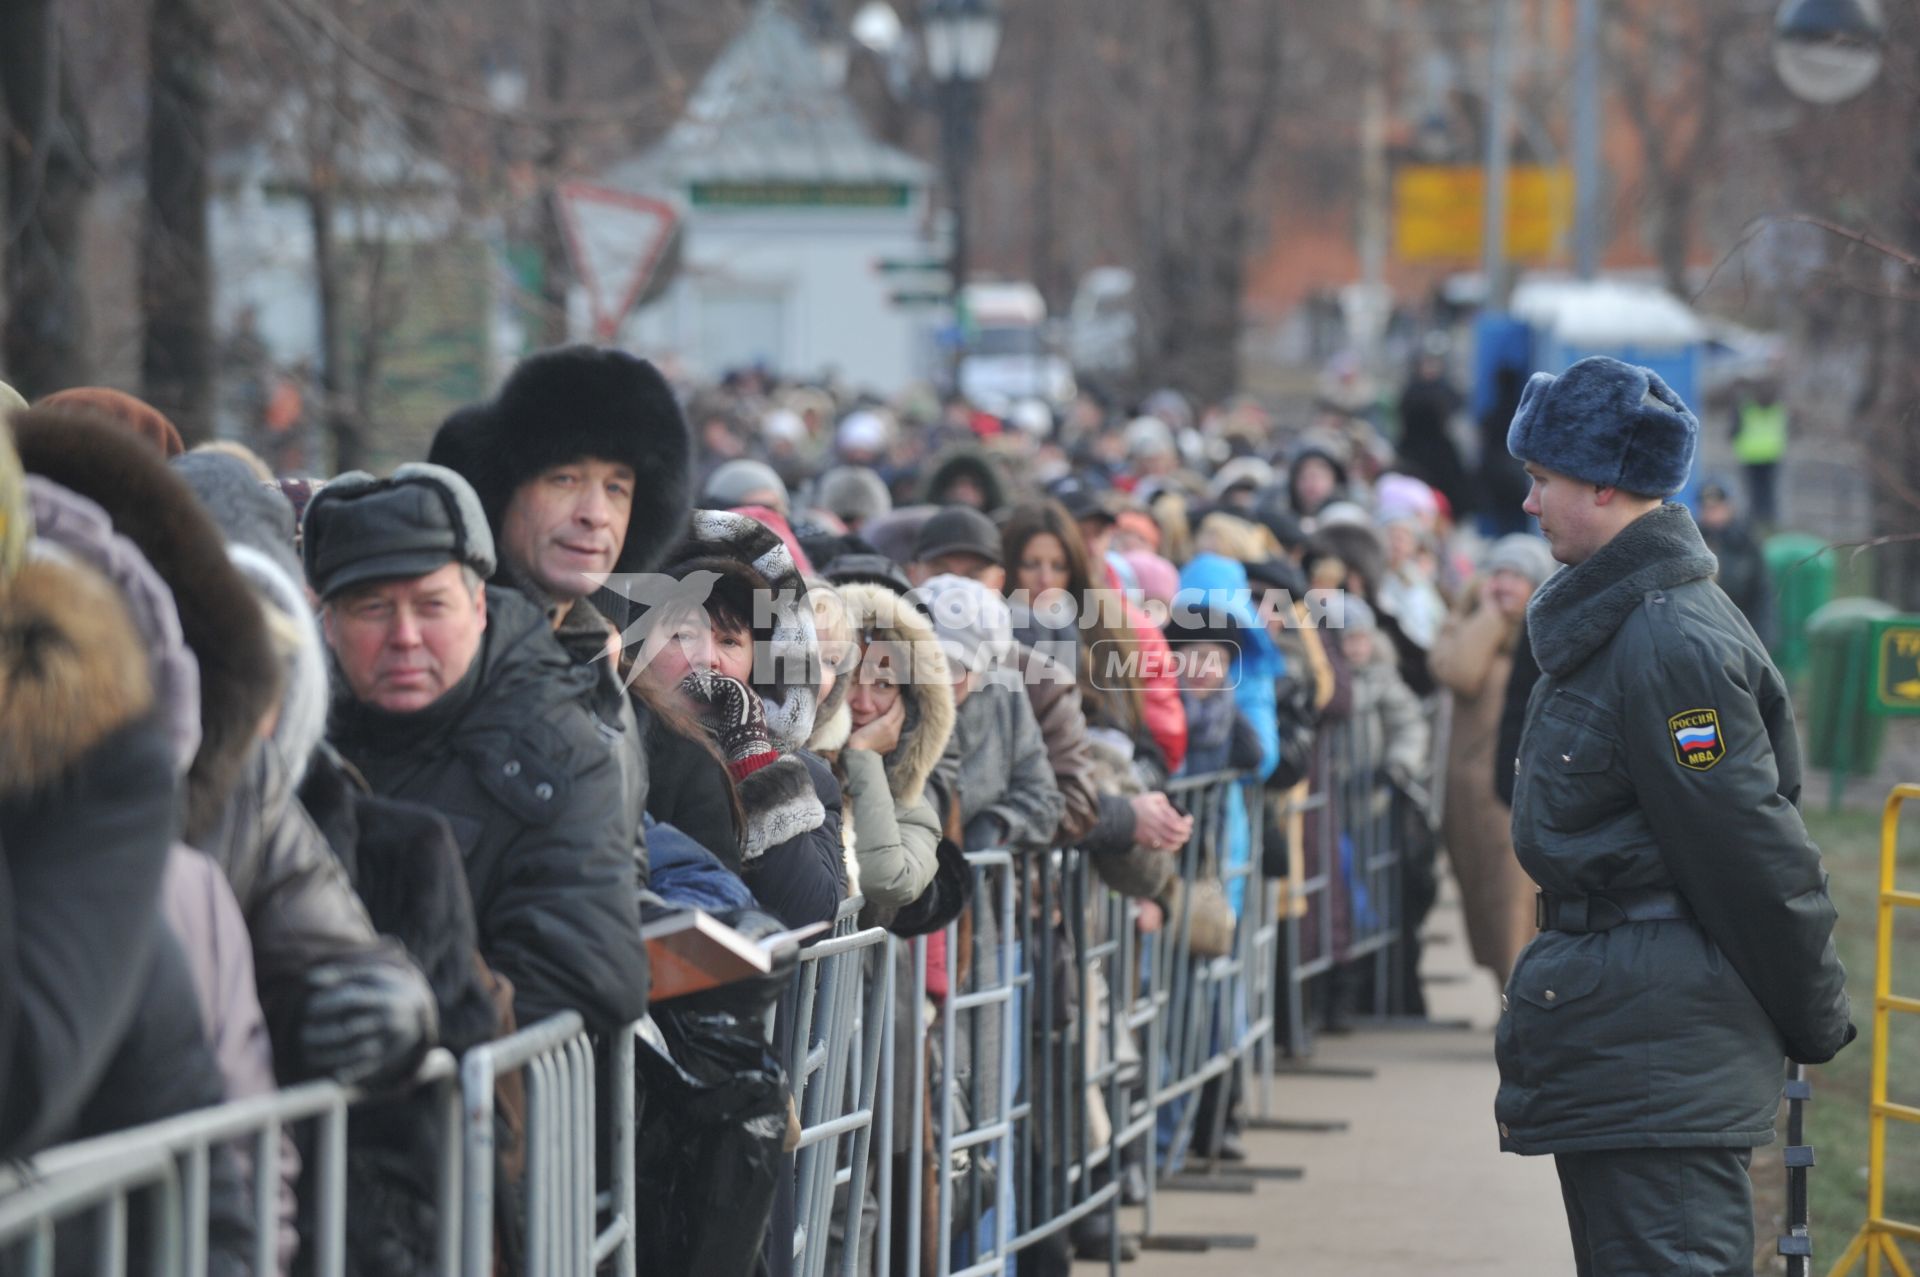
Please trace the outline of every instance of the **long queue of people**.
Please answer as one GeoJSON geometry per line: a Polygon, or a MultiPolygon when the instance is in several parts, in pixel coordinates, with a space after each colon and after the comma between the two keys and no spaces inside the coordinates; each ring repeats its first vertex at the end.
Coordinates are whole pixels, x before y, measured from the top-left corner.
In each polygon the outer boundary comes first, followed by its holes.
{"type": "MultiPolygon", "coordinates": [[[[1535,536],[1462,537],[1448,495],[1403,465],[1365,416],[1343,410],[1294,435],[1242,402],[1198,418],[1173,396],[1122,422],[1085,403],[1063,421],[1025,410],[994,419],[960,405],[913,431],[879,411],[754,383],[683,397],[644,359],[571,346],[524,359],[493,398],[451,415],[420,462],[324,480],[278,478],[231,444],[185,450],[165,417],[130,395],[84,388],[0,411],[0,1159],[28,1159],[50,1147],[320,1077],[379,1091],[410,1079],[434,1046],[458,1053],[567,1011],[601,1035],[649,1015],[648,924],[694,907],[760,939],[832,921],[856,898],[861,925],[927,938],[924,1006],[898,981],[899,1022],[936,1016],[969,958],[939,942],[958,919],[968,948],[1014,921],[970,894],[966,853],[1078,850],[1150,935],[1209,888],[1190,876],[1196,816],[1181,781],[1233,772],[1258,779],[1260,802],[1233,803],[1204,834],[1214,875],[1259,854],[1267,880],[1321,889],[1289,904],[1303,940],[1275,957],[1297,1023],[1339,1032],[1364,1005],[1387,1006],[1380,962],[1354,958],[1359,930],[1396,932],[1393,1009],[1419,1014],[1418,936],[1441,844],[1461,885],[1475,958],[1503,979],[1532,926],[1532,888],[1512,856],[1496,782],[1512,769],[1515,692],[1526,688],[1525,602],[1554,566],[1535,536]],[[1390,804],[1398,900],[1370,899],[1358,829],[1376,827],[1390,804]]],[[[352,1128],[351,1272],[431,1271],[431,1140],[398,1104],[352,1128]]],[[[745,993],[654,1002],[665,1050],[755,1019],[779,992],[764,981],[745,993]]],[[[225,1149],[211,1170],[215,1270],[251,1271],[245,1150],[225,1149]]],[[[290,1137],[279,1159],[278,1270],[306,1271],[302,1148],[290,1137]]],[[[1198,1153],[1235,1158],[1242,1096],[1229,1075],[1199,1093],[1198,1153]]],[[[741,1262],[783,1271],[771,1191],[729,1221],[741,1262]]],[[[1129,1247],[1091,1215],[1022,1263],[1043,1266],[1129,1247]]],[[[951,1059],[909,1060],[906,1069],[991,1072],[1005,1055],[968,1028],[951,1059]]],[[[675,1101],[640,1072],[639,1141],[675,1101]]],[[[1216,889],[1229,931],[1247,899],[1216,889]]]]}

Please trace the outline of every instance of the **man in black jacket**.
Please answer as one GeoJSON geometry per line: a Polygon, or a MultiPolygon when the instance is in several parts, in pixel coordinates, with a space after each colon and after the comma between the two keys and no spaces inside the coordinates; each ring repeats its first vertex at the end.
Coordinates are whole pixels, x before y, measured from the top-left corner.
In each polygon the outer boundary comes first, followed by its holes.
{"type": "Polygon", "coordinates": [[[1785,1059],[1823,1063],[1853,1036],[1825,874],[1798,812],[1802,767],[1789,697],[1761,642],[1712,577],[1716,566],[1685,507],[1662,501],[1683,486],[1691,467],[1699,424],[1678,397],[1650,371],[1599,356],[1530,382],[1508,436],[1533,483],[1526,504],[1564,570],[1534,593],[1528,628],[1542,675],[1528,705],[1513,799],[1513,840],[1520,862],[1540,885],[1540,935],[1523,951],[1507,986],[1496,1044],[1502,1080],[1495,1107],[1502,1148],[1524,1154],[1555,1153],[1580,1274],[1747,1272],[1753,1256],[1750,1156],[1773,1137],[1785,1059]]]}
{"type": "Polygon", "coordinates": [[[647,973],[638,915],[639,876],[618,762],[589,709],[596,679],[556,644],[546,617],[520,594],[483,585],[495,566],[492,537],[474,491],[459,475],[436,465],[406,465],[385,481],[354,471],[329,483],[307,508],[303,549],[309,580],[323,601],[323,628],[341,679],[330,731],[335,745],[381,795],[420,802],[446,815],[464,857],[484,958],[514,985],[516,1018],[522,1026],[571,1008],[596,1027],[619,1026],[646,1011],[647,973]]]}

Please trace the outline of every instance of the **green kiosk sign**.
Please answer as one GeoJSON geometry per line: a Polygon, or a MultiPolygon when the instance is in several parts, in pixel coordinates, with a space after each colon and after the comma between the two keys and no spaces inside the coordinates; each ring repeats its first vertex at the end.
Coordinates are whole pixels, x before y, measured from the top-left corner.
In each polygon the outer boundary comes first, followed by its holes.
{"type": "Polygon", "coordinates": [[[1877,622],[1873,625],[1873,644],[1875,655],[1873,711],[1885,715],[1920,714],[1920,617],[1904,616],[1877,622]]]}
{"type": "Polygon", "coordinates": [[[1810,757],[1813,765],[1829,767],[1829,810],[1838,810],[1848,776],[1871,774],[1877,762],[1886,719],[1920,714],[1920,615],[1898,613],[1884,603],[1866,598],[1832,602],[1815,614],[1809,625],[1813,681],[1810,707],[1810,757]]]}

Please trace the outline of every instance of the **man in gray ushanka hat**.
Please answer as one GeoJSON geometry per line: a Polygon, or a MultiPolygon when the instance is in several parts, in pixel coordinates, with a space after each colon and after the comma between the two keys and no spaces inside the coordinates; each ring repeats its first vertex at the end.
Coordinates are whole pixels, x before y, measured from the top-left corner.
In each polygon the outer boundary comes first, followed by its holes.
{"type": "Polygon", "coordinates": [[[1564,568],[1532,594],[1527,624],[1542,676],[1528,703],[1512,802],[1513,847],[1538,886],[1537,935],[1520,954],[1507,985],[1495,1047],[1501,1074],[1495,1117],[1504,1150],[1556,1156],[1579,1274],[1747,1272],[1755,1249],[1749,1171],[1753,1148],[1772,1141],[1785,1061],[1825,1062],[1855,1035],[1832,932],[1836,920],[1819,858],[1797,811],[1803,774],[1790,698],[1764,647],[1714,579],[1716,564],[1686,508],[1666,500],[1688,480],[1699,424],[1680,398],[1651,371],[1599,356],[1529,383],[1508,435],[1533,484],[1525,503],[1564,568]]]}
{"type": "Polygon", "coordinates": [[[496,564],[494,542],[479,499],[467,481],[443,466],[403,465],[388,480],[350,471],[313,497],[305,514],[303,548],[308,579],[322,600],[322,624],[339,675],[329,737],[378,794],[425,804],[445,815],[463,852],[483,957],[513,984],[516,1019],[523,1026],[564,1010],[578,1010],[591,1025],[608,1029],[639,1018],[646,1010],[647,968],[638,915],[639,872],[623,804],[620,771],[588,708],[596,677],[558,646],[545,614],[519,593],[485,585],[496,564]]]}

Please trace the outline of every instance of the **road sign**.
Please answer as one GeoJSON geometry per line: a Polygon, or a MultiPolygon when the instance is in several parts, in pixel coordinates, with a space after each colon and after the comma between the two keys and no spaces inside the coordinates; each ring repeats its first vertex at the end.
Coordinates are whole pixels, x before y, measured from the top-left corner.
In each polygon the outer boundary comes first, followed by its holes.
{"type": "Polygon", "coordinates": [[[1920,714],[1920,618],[1907,617],[1875,624],[1875,707],[1884,714],[1920,714]]]}
{"type": "Polygon", "coordinates": [[[587,292],[597,338],[609,342],[616,334],[620,323],[649,285],[680,224],[676,210],[667,202],[635,193],[579,182],[567,182],[558,187],[556,198],[572,266],[587,292]]]}
{"type": "MultiPolygon", "coordinates": [[[[1407,165],[1397,171],[1394,189],[1394,240],[1396,257],[1403,261],[1478,261],[1483,255],[1485,173],[1480,167],[1465,165],[1407,165]]],[[[1569,169],[1520,165],[1509,172],[1506,205],[1506,256],[1514,262],[1538,262],[1558,252],[1571,223],[1574,183],[1569,169]]]]}

